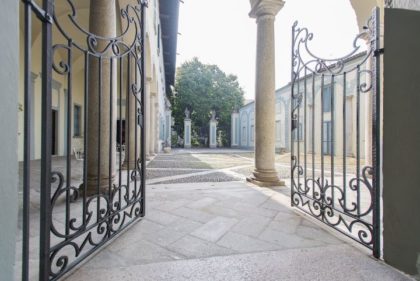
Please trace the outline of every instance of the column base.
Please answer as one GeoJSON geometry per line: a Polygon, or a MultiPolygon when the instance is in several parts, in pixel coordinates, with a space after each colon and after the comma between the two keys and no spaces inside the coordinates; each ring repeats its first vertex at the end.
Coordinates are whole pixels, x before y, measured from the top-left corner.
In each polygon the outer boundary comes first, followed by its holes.
{"type": "Polygon", "coordinates": [[[268,187],[285,186],[285,182],[279,179],[276,171],[274,170],[263,171],[259,170],[255,170],[252,175],[246,178],[247,181],[261,187],[268,187]]]}
{"type": "MultiPolygon", "coordinates": [[[[88,180],[86,194],[89,197],[96,195],[98,195],[98,189],[97,180],[88,180]]],[[[107,179],[101,179],[99,183],[99,195],[108,195],[109,191],[109,180],[107,179]]],[[[84,183],[80,183],[79,188],[80,196],[82,196],[85,187],[84,183]]],[[[115,176],[113,176],[111,180],[111,185],[115,180],[115,176]]],[[[111,192],[113,188],[114,187],[111,187],[111,192]]]]}
{"type": "Polygon", "coordinates": [[[184,145],[184,148],[188,149],[191,148],[191,145],[184,145]]]}
{"type": "Polygon", "coordinates": [[[134,170],[134,168],[137,164],[136,161],[131,161],[127,163],[126,161],[122,164],[121,169],[123,170],[127,170],[127,169],[129,166],[130,170],[134,170]]]}

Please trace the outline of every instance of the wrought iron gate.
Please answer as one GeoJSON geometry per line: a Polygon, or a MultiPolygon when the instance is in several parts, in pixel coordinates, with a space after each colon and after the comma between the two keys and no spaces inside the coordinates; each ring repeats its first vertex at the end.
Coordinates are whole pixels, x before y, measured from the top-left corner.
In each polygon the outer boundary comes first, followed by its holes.
{"type": "Polygon", "coordinates": [[[39,280],[57,280],[87,257],[145,214],[145,160],[144,137],[144,49],[146,0],[136,0],[118,10],[116,1],[32,0],[22,0],[24,30],[24,137],[23,188],[23,229],[22,280],[28,280],[30,231],[36,231],[29,228],[30,214],[37,217],[36,211],[40,214],[39,263],[39,280]],[[41,96],[40,169],[40,198],[30,197],[31,189],[38,188],[33,180],[33,145],[29,137],[35,121],[31,106],[35,99],[41,96]],[[100,12],[89,6],[89,1],[91,6],[96,4],[110,5],[107,16],[103,22],[94,22],[100,12]],[[39,74],[42,87],[37,95],[31,77],[36,70],[39,74]],[[59,127],[53,133],[52,124],[52,110],[55,106],[59,107],[57,123],[59,127]],[[111,23],[115,25],[111,35],[101,34],[102,25],[111,23]],[[61,139],[57,153],[59,157],[52,157],[52,140],[61,139]],[[64,90],[54,91],[55,84],[60,84],[64,90]],[[37,70],[34,61],[43,67],[37,70]],[[90,10],[86,18],[85,10],[90,10]]]}
{"type": "Polygon", "coordinates": [[[380,209],[379,168],[380,134],[379,53],[379,9],[376,7],[364,31],[355,38],[352,51],[346,56],[336,59],[325,59],[317,57],[310,49],[309,44],[314,35],[306,28],[299,28],[297,21],[292,27],[292,61],[291,112],[291,204],[372,250],[375,257],[380,257],[380,209]],[[367,50],[363,51],[364,40],[369,43],[367,50]]]}

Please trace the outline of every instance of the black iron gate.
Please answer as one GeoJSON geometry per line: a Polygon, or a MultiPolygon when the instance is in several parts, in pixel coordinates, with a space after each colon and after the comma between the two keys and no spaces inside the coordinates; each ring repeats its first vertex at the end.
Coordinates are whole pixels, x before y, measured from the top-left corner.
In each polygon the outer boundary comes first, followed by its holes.
{"type": "Polygon", "coordinates": [[[375,9],[364,31],[354,39],[353,50],[347,56],[336,59],[321,59],[311,52],[309,44],[313,37],[307,28],[299,28],[297,22],[292,27],[292,49],[291,126],[292,130],[291,143],[291,204],[372,250],[375,257],[380,257],[380,209],[379,168],[380,134],[379,53],[379,9],[375,9]],[[367,50],[363,50],[364,42],[368,42],[367,50]]]}
{"type": "Polygon", "coordinates": [[[30,216],[39,217],[39,280],[57,280],[100,247],[145,214],[145,184],[144,113],[144,32],[146,0],[134,0],[126,7],[119,7],[118,1],[22,0],[22,20],[24,28],[24,145],[23,179],[23,225],[22,280],[29,280],[29,260],[30,232],[36,232],[34,228],[29,228],[30,216]],[[41,97],[40,170],[40,185],[34,184],[32,153],[35,149],[29,138],[35,120],[31,107],[37,97],[41,97]],[[36,89],[31,79],[34,72],[40,74],[42,87],[36,89]],[[59,110],[55,121],[57,129],[52,129],[52,108],[58,106],[59,110]],[[31,189],[40,189],[40,198],[30,197],[31,189]],[[55,84],[60,84],[64,91],[54,92],[55,84]],[[56,148],[57,157],[52,157],[52,145],[56,148]],[[94,5],[105,5],[100,10],[94,5]]]}

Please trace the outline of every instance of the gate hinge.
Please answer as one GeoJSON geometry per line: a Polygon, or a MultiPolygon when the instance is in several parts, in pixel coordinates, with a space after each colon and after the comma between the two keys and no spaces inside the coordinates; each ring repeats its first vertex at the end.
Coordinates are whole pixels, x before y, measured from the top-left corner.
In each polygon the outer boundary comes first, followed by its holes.
{"type": "Polygon", "coordinates": [[[374,51],[374,56],[377,57],[383,54],[384,54],[384,48],[381,48],[374,51]]]}
{"type": "Polygon", "coordinates": [[[53,23],[53,19],[51,15],[45,11],[45,10],[38,6],[38,4],[32,0],[23,0],[23,2],[31,6],[31,7],[33,11],[39,19],[43,21],[51,24],[53,23]]]}

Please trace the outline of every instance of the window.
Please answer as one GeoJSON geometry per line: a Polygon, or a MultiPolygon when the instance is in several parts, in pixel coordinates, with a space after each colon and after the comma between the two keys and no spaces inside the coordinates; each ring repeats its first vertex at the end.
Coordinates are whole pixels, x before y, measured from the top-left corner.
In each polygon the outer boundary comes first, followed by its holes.
{"type": "Polygon", "coordinates": [[[277,121],[276,122],[276,140],[279,141],[280,141],[281,135],[281,121],[279,120],[277,121]]]}
{"type": "Polygon", "coordinates": [[[331,112],[331,99],[332,91],[331,85],[326,85],[325,87],[324,85],[323,96],[323,111],[324,113],[331,112]]]}
{"type": "Polygon", "coordinates": [[[324,122],[323,131],[323,151],[324,155],[331,155],[332,149],[332,134],[331,121],[326,121],[324,122]]]}
{"type": "Polygon", "coordinates": [[[303,126],[301,122],[300,121],[298,128],[296,128],[293,132],[294,136],[294,140],[297,141],[303,141],[304,136],[303,135],[304,131],[303,133],[303,126]]]}
{"type": "Polygon", "coordinates": [[[73,136],[76,137],[80,137],[81,135],[81,106],[75,104],[74,107],[74,123],[73,136]]]}
{"type": "Polygon", "coordinates": [[[254,140],[254,132],[255,128],[254,130],[254,125],[251,125],[250,132],[250,138],[252,143],[254,140]]]}

